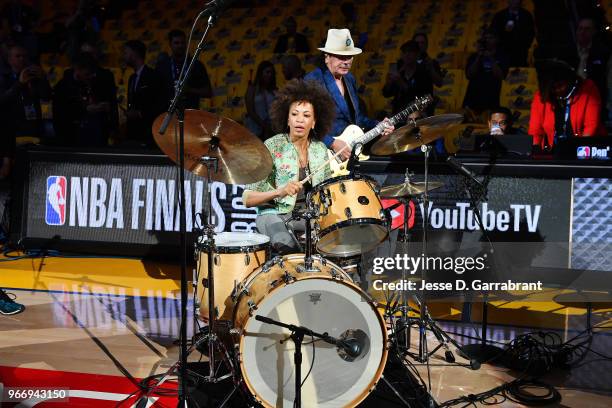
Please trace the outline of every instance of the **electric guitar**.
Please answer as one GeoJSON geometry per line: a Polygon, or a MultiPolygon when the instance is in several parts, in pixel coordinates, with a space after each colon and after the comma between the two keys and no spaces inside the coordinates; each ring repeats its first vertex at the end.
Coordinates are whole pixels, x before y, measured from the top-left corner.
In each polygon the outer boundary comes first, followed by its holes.
{"type": "MultiPolygon", "coordinates": [[[[356,125],[350,125],[338,136],[334,138],[341,140],[348,144],[348,148],[352,149],[356,144],[364,145],[384,132],[385,127],[383,122],[381,122],[365,134],[360,127],[356,125]]],[[[411,113],[422,110],[433,101],[432,95],[426,95],[417,99],[405,109],[388,120],[394,126],[399,123],[406,120],[411,113]]],[[[334,158],[335,153],[331,150],[328,150],[329,161],[333,176],[345,175],[349,173],[347,168],[348,160],[343,160],[338,156],[334,158]]],[[[358,148],[357,153],[359,157],[359,161],[369,160],[369,156],[361,154],[361,148],[358,148]]]]}

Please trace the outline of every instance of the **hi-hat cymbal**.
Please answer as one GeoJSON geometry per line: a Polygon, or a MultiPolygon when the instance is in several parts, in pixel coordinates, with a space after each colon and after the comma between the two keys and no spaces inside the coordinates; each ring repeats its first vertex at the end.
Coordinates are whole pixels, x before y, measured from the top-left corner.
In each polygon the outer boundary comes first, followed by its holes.
{"type": "MultiPolygon", "coordinates": [[[[202,156],[207,156],[217,158],[218,170],[210,175],[211,179],[229,184],[243,184],[255,182],[266,178],[272,170],[272,159],[269,151],[261,140],[233,120],[200,110],[185,110],[184,165],[185,169],[199,176],[207,177],[207,168],[201,161],[202,156]]],[[[175,136],[174,128],[178,128],[176,116],[174,116],[165,134],[161,136],[158,131],[166,115],[164,113],[157,117],[153,124],[152,129],[155,141],[162,151],[174,162],[178,162],[178,140],[175,136]]]]}
{"type": "MultiPolygon", "coordinates": [[[[381,189],[380,194],[381,198],[397,198],[410,197],[420,195],[425,192],[425,182],[406,182],[400,184],[388,186],[381,189]]],[[[445,183],[433,181],[428,183],[428,191],[436,189],[443,186],[445,183]]]]}
{"type": "Polygon", "coordinates": [[[463,120],[463,115],[459,114],[443,114],[417,120],[414,124],[406,125],[396,130],[388,136],[383,136],[372,146],[370,150],[373,154],[380,155],[390,155],[407,151],[432,142],[445,135],[444,130],[454,125],[460,124],[463,120]]]}

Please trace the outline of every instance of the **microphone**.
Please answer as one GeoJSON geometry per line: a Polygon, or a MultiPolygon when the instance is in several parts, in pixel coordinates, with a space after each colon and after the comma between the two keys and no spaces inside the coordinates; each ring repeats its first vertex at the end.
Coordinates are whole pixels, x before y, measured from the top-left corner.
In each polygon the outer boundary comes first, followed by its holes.
{"type": "Polygon", "coordinates": [[[470,179],[482,187],[482,182],[477,179],[475,174],[465,166],[453,156],[448,156],[447,162],[455,171],[470,179]]]}
{"type": "Polygon", "coordinates": [[[220,12],[224,9],[231,5],[231,4],[235,0],[213,0],[208,2],[205,6],[204,13],[208,15],[216,14],[220,12]]]}
{"type": "Polygon", "coordinates": [[[338,346],[342,348],[345,353],[349,356],[354,358],[359,356],[362,351],[362,346],[358,340],[353,338],[342,340],[337,343],[338,346]]]}
{"type": "Polygon", "coordinates": [[[348,362],[353,362],[362,359],[369,351],[369,343],[370,341],[368,335],[363,331],[359,329],[349,329],[342,333],[336,343],[338,355],[344,360],[348,362]]]}

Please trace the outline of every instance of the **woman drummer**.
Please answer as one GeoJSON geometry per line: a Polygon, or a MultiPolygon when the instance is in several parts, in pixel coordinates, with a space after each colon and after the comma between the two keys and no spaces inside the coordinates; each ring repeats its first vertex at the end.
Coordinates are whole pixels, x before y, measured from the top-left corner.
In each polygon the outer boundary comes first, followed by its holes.
{"type": "Polygon", "coordinates": [[[313,81],[292,80],[282,89],[277,94],[270,111],[272,126],[275,131],[284,131],[266,140],[265,145],[269,150],[273,160],[273,170],[267,178],[256,183],[247,185],[242,197],[246,207],[256,207],[258,215],[256,221],[258,231],[270,237],[272,249],[276,254],[295,253],[299,247],[294,233],[304,231],[304,223],[289,222],[290,232],[285,223],[290,220],[293,209],[304,206],[306,194],[311,188],[331,177],[331,168],[326,162],[328,158],[327,149],[324,143],[319,140],[319,136],[325,135],[330,130],[334,118],[335,106],[327,91],[313,81]],[[302,185],[300,181],[310,176],[310,180],[302,185]]]}

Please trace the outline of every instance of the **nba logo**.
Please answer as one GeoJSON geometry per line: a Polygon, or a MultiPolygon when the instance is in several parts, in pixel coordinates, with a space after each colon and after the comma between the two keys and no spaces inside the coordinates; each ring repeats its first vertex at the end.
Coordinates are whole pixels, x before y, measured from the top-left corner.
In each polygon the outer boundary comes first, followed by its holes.
{"type": "Polygon", "coordinates": [[[45,220],[47,225],[64,225],[65,221],[66,208],[66,186],[67,184],[65,176],[51,176],[47,178],[46,195],[46,207],[45,220]]]}
{"type": "Polygon", "coordinates": [[[591,150],[589,146],[580,146],[578,147],[577,148],[577,158],[589,158],[591,154],[591,150]]]}

